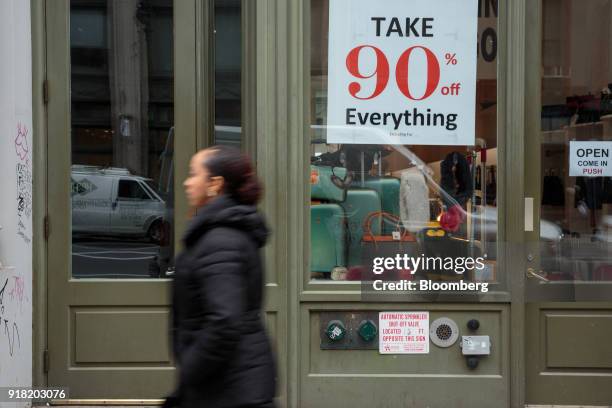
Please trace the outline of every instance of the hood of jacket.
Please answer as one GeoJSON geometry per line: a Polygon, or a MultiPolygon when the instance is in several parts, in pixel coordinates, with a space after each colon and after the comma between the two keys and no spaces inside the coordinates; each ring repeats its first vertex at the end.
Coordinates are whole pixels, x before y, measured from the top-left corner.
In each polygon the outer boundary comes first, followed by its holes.
{"type": "Polygon", "coordinates": [[[256,206],[246,205],[241,205],[227,195],[221,195],[209,203],[199,208],[188,226],[183,238],[186,247],[192,246],[203,234],[212,229],[218,227],[227,227],[236,229],[246,232],[261,248],[266,242],[269,234],[269,230],[263,217],[257,210],[256,206]]]}

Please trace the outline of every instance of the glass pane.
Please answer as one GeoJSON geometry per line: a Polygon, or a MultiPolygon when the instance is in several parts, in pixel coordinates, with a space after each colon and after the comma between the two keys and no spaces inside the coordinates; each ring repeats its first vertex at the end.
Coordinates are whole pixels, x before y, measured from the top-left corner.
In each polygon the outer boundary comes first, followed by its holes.
{"type": "Polygon", "coordinates": [[[119,182],[118,199],[139,200],[151,200],[151,198],[141,185],[140,183],[133,180],[120,180],[119,182]]]}
{"type": "Polygon", "coordinates": [[[541,227],[541,262],[545,277],[552,281],[612,281],[612,181],[610,177],[608,159],[612,144],[612,0],[579,1],[575,0],[543,0],[542,92],[541,173],[542,178],[541,227]]]}
{"type": "Polygon", "coordinates": [[[134,0],[71,0],[70,23],[71,66],[72,192],[72,273],[74,278],[153,278],[164,277],[173,264],[174,207],[173,174],[173,0],[138,1],[134,0]]]}
{"type": "MultiPolygon", "coordinates": [[[[351,41],[379,45],[389,66],[386,70],[381,55],[366,49],[354,54],[350,49],[340,49],[333,39],[350,36],[339,30],[330,38],[331,6],[335,0],[311,0],[310,75],[310,116],[311,247],[310,270],[312,282],[370,280],[378,258],[388,260],[394,266],[385,267],[382,279],[416,281],[460,281],[495,283],[502,281],[496,269],[497,251],[497,1],[478,1],[478,37],[473,54],[460,55],[451,49],[433,57],[445,73],[477,53],[476,75],[475,129],[468,134],[474,142],[470,145],[432,142],[408,144],[402,143],[366,144],[371,134],[389,141],[412,135],[380,129],[382,121],[398,120],[396,128],[438,126],[443,134],[456,128],[457,115],[431,112],[427,103],[397,94],[395,108],[355,104],[366,109],[346,109],[346,122],[328,123],[328,99],[333,92],[355,93],[364,100],[369,93],[376,93],[378,70],[386,71],[379,81],[388,85],[384,92],[394,92],[401,70],[397,45],[390,46],[380,37],[406,36],[411,29],[409,23],[371,18],[357,23],[359,11],[347,1],[344,12],[337,11],[337,24],[346,16],[343,30],[350,31],[351,41]],[[330,51],[334,46],[341,58],[334,61],[334,70],[347,71],[355,78],[343,83],[336,83],[337,89],[330,89],[330,51]],[[360,143],[328,143],[329,134],[345,131],[360,143]],[[385,33],[376,38],[368,30],[385,33]]],[[[393,15],[388,8],[404,16],[414,15],[398,1],[371,2],[381,16],[393,15]]],[[[429,92],[425,86],[418,90],[418,82],[429,82],[413,75],[406,86],[418,92],[429,92]]],[[[435,92],[449,97],[460,92],[440,83],[435,92]]],[[[410,64],[425,63],[427,54],[420,52],[410,64]]],[[[419,39],[406,38],[405,48],[420,45],[419,39]]],[[[418,22],[418,29],[428,30],[418,22]]]]}
{"type": "Polygon", "coordinates": [[[233,145],[237,147],[241,146],[241,66],[241,34],[241,0],[215,0],[214,20],[215,28],[215,138],[215,144],[233,145]]]}

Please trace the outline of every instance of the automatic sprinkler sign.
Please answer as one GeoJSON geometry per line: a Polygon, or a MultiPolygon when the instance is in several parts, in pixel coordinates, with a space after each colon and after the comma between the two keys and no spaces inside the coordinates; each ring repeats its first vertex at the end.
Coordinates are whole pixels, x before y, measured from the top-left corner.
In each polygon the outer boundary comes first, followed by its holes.
{"type": "Polygon", "coordinates": [[[475,97],[476,85],[478,0],[330,0],[329,8],[327,143],[438,145],[473,145],[475,140],[475,97]]]}

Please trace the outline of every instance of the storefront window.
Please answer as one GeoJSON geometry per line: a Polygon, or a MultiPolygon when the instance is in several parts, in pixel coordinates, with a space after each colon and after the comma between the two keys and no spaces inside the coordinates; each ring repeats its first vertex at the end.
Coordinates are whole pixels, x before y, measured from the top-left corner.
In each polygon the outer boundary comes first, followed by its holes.
{"type": "Polygon", "coordinates": [[[215,97],[215,144],[231,145],[239,148],[241,144],[241,119],[242,85],[241,76],[242,72],[241,21],[241,0],[214,0],[214,16],[215,50],[214,54],[215,68],[215,83],[214,87],[215,97]]]}
{"type": "Polygon", "coordinates": [[[173,162],[174,143],[173,118],[173,12],[171,0],[160,0],[148,2],[115,0],[71,0],[70,5],[71,89],[71,130],[72,162],[71,181],[72,223],[72,274],[74,278],[163,278],[172,270],[173,260],[174,213],[173,162]]]}
{"type": "Polygon", "coordinates": [[[612,159],[609,155],[612,151],[612,1],[545,0],[543,4],[542,91],[541,173],[542,177],[541,194],[541,261],[544,278],[550,281],[612,281],[612,159]]]}
{"type": "MultiPolygon", "coordinates": [[[[450,49],[440,55],[427,53],[423,48],[413,51],[414,57],[402,67],[400,57],[380,53],[373,48],[350,51],[338,66],[351,72],[355,82],[332,85],[363,98],[381,91],[385,81],[390,88],[397,81],[399,89],[413,99],[398,98],[396,120],[402,113],[402,126],[437,126],[445,132],[453,130],[456,116],[428,110],[433,105],[417,100],[419,94],[445,95],[450,98],[461,91],[443,83],[433,84],[431,78],[406,78],[406,89],[401,89],[401,79],[389,79],[394,75],[400,78],[416,64],[430,63],[439,65],[442,73],[463,68],[465,61],[476,54],[475,127],[461,134],[474,142],[466,145],[435,137],[412,144],[394,142],[367,144],[369,135],[383,119],[394,120],[393,112],[383,113],[361,127],[357,122],[365,118],[358,109],[347,111],[347,121],[356,125],[348,130],[328,122],[330,86],[330,70],[329,51],[335,44],[330,38],[331,19],[339,19],[339,14],[330,7],[335,0],[312,0],[310,27],[310,181],[311,185],[310,208],[311,231],[310,254],[310,276],[313,283],[325,281],[348,282],[370,279],[375,259],[402,257],[402,261],[385,270],[388,279],[447,281],[498,282],[497,259],[497,26],[498,6],[496,1],[478,1],[477,35],[473,32],[475,54],[464,55],[450,49]],[[345,131],[349,132],[355,143],[332,143],[329,137],[345,131]],[[404,264],[404,254],[413,259],[404,264]]],[[[348,27],[358,32],[355,42],[366,30],[375,30],[387,36],[408,36],[410,30],[420,30],[420,35],[446,35],[435,22],[407,20],[413,14],[398,1],[379,2],[381,9],[387,4],[402,14],[398,24],[389,19],[371,19],[359,29],[351,25],[357,11],[349,5],[344,12],[348,27]]],[[[419,40],[407,39],[407,47],[417,45],[419,40]]]]}

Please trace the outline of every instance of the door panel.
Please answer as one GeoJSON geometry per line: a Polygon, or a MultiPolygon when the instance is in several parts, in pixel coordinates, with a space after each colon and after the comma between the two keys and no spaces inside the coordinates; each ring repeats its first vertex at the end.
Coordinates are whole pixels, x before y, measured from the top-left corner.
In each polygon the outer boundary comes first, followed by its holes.
{"type": "MultiPolygon", "coordinates": [[[[174,370],[168,337],[170,300],[168,279],[159,279],[172,264],[174,239],[151,243],[145,239],[146,221],[153,212],[160,214],[173,236],[175,193],[167,179],[175,177],[168,151],[183,160],[195,149],[195,135],[184,126],[176,129],[177,138],[171,138],[174,112],[174,12],[185,13],[180,7],[194,6],[185,2],[175,11],[172,0],[146,2],[107,0],[46,2],[47,56],[49,94],[48,127],[54,141],[48,144],[48,210],[51,232],[48,244],[49,384],[69,386],[71,399],[162,398],[174,385],[174,370]],[[154,209],[143,208],[142,199],[128,210],[114,203],[119,180],[128,175],[130,179],[148,180],[164,202],[154,209]],[[111,218],[115,212],[130,214],[144,218],[135,229],[126,224],[115,230],[111,218]],[[96,215],[79,212],[79,206],[92,208],[96,215]],[[92,224],[106,224],[106,231],[94,230],[92,224]],[[91,202],[81,203],[91,193],[91,202]],[[177,140],[169,149],[168,140],[177,140]],[[80,181],[77,189],[71,179],[80,181]]],[[[195,37],[195,28],[186,20],[180,30],[190,30],[195,37]]],[[[177,193],[176,207],[184,208],[183,198],[177,193]]],[[[183,167],[175,173],[185,174],[183,167]]]]}
{"type": "MultiPolygon", "coordinates": [[[[187,221],[188,208],[180,187],[187,174],[190,155],[214,140],[214,122],[199,119],[213,117],[226,133],[217,134],[217,141],[258,149],[260,176],[268,182],[262,209],[267,212],[273,229],[285,221],[275,207],[284,190],[276,188],[277,168],[263,164],[274,163],[279,155],[255,143],[256,135],[276,120],[256,122],[256,114],[240,121],[242,94],[254,101],[263,85],[255,82],[257,67],[254,50],[246,51],[250,64],[236,63],[236,28],[247,27],[239,33],[239,42],[255,38],[255,3],[227,2],[184,0],[156,0],[144,2],[132,0],[60,0],[46,3],[48,85],[50,98],[46,119],[53,142],[48,144],[48,212],[52,231],[48,244],[48,312],[49,384],[68,385],[72,399],[159,399],[173,387],[175,374],[168,341],[170,290],[165,273],[172,266],[174,249],[180,249],[180,237],[187,221]],[[139,177],[163,199],[162,208],[149,211],[153,216],[163,212],[164,230],[172,230],[157,243],[142,238],[120,234],[110,226],[112,214],[123,204],[110,198],[99,204],[112,233],[77,236],[71,228],[71,177],[76,162],[96,176],[112,178],[115,193],[120,177],[139,177]],[[221,31],[212,42],[215,11],[220,11],[219,22],[232,24],[225,42],[221,31]],[[219,56],[232,67],[225,73],[223,64],[212,70],[213,43],[225,50],[219,56]],[[240,128],[247,125],[253,132],[243,136],[240,128]],[[215,101],[213,76],[220,93],[215,101]],[[138,58],[125,47],[133,44],[138,58]],[[213,105],[221,109],[215,118],[213,105]],[[172,51],[172,44],[182,45],[172,51]]],[[[285,243],[278,233],[267,248],[266,305],[267,325],[272,335],[286,331],[285,278],[281,255],[285,243]]],[[[276,343],[280,372],[284,373],[286,343],[276,343]]]]}
{"type": "Polygon", "coordinates": [[[545,329],[543,333],[547,341],[546,365],[551,368],[612,368],[612,351],[608,345],[608,340],[612,334],[612,315],[609,310],[602,313],[588,310],[584,311],[573,311],[569,314],[562,311],[541,311],[545,329]]]}
{"type": "Polygon", "coordinates": [[[587,171],[579,176],[570,170],[570,145],[574,142],[612,141],[612,97],[611,33],[612,1],[544,0],[530,4],[526,38],[530,38],[526,62],[528,83],[533,84],[527,91],[526,171],[526,196],[534,197],[537,225],[533,232],[527,232],[526,313],[526,402],[530,404],[589,405],[608,405],[612,398],[612,391],[608,385],[612,379],[612,368],[609,341],[612,306],[612,258],[609,219],[612,214],[610,177],[593,177],[587,171]]]}
{"type": "Polygon", "coordinates": [[[135,363],[160,363],[171,364],[169,337],[162,334],[168,332],[169,314],[168,310],[162,309],[156,310],[152,308],[128,309],[78,307],[71,310],[71,319],[74,329],[71,333],[73,337],[70,341],[75,344],[73,360],[76,364],[135,363]],[[138,328],[139,336],[133,336],[133,328],[138,328]]]}
{"type": "Polygon", "coordinates": [[[526,353],[527,387],[526,399],[528,404],[548,404],[571,405],[607,406],[612,399],[612,392],[609,385],[612,380],[612,357],[610,353],[609,340],[612,315],[612,304],[605,302],[580,303],[562,302],[549,303],[531,303],[527,305],[526,331],[527,335],[526,353]]]}

